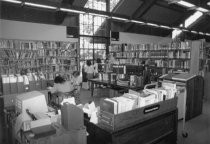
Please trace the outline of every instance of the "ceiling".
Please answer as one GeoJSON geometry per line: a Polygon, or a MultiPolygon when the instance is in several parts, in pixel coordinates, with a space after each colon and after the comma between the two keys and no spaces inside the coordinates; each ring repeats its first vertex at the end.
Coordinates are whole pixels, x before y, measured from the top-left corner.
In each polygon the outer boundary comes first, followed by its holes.
{"type": "MultiPolygon", "coordinates": [[[[116,7],[111,11],[115,14],[132,19],[158,24],[174,27],[178,27],[187,18],[196,11],[185,7],[178,5],[174,3],[170,3],[165,0],[121,0],[116,7]]],[[[59,11],[55,11],[29,7],[17,5],[9,3],[1,2],[1,19],[8,19],[24,21],[36,22],[43,23],[69,26],[78,27],[78,14],[71,14],[59,11]]],[[[144,25],[128,22],[113,20],[111,23],[111,31],[117,31],[128,32],[145,34],[161,36],[171,36],[172,30],[170,29],[166,29],[144,25]]],[[[204,14],[201,19],[194,24],[188,29],[206,33],[210,33],[210,14],[204,14]]],[[[73,6],[79,8],[83,8],[87,1],[88,0],[39,0],[41,3],[46,2],[44,3],[54,4],[58,6],[64,5],[68,5],[73,6]]],[[[197,34],[193,34],[188,32],[184,32],[181,36],[181,38],[195,39],[198,38],[206,38],[209,42],[210,36],[204,36],[197,34]]],[[[210,6],[207,6],[207,2],[210,0],[184,0],[196,5],[210,10],[210,6]]]]}

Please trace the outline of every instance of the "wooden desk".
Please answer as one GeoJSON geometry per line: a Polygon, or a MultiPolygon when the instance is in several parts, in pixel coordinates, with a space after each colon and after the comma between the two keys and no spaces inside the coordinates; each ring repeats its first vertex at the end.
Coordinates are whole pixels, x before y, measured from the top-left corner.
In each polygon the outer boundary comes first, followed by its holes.
{"type": "Polygon", "coordinates": [[[87,127],[87,131],[89,135],[87,139],[87,144],[140,144],[152,144],[156,143],[161,144],[161,143],[168,144],[176,144],[177,138],[177,131],[178,113],[177,109],[174,109],[174,110],[161,115],[137,124],[128,128],[117,131],[112,131],[106,130],[102,128],[98,125],[91,123],[89,121],[86,117],[85,120],[85,126],[87,127]]]}
{"type": "Polygon", "coordinates": [[[133,87],[127,86],[119,85],[114,82],[112,82],[104,80],[95,79],[91,79],[89,80],[91,83],[91,96],[93,96],[94,88],[94,84],[102,85],[107,86],[112,89],[119,89],[117,90],[122,89],[124,90],[127,91],[130,89],[135,90],[141,90],[144,88],[142,87],[133,87]]]}

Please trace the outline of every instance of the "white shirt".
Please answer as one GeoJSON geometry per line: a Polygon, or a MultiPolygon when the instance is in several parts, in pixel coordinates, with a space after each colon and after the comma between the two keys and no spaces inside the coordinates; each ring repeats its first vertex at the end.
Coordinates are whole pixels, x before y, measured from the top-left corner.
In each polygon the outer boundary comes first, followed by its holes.
{"type": "Polygon", "coordinates": [[[92,65],[90,66],[86,66],[85,68],[85,72],[91,74],[95,73],[94,72],[94,69],[92,65]]]}

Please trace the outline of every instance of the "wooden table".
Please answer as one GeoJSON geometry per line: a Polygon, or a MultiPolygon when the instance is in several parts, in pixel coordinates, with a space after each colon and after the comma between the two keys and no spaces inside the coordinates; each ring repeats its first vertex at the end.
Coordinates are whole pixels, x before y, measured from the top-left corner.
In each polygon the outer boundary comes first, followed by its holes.
{"type": "Polygon", "coordinates": [[[127,128],[115,131],[106,130],[99,126],[89,122],[89,121],[86,117],[85,119],[85,126],[87,127],[87,131],[89,135],[87,138],[87,144],[140,144],[176,144],[177,138],[177,131],[178,113],[177,109],[175,109],[171,111],[152,118],[142,122],[140,122],[135,125],[128,127],[127,128]]]}
{"type": "Polygon", "coordinates": [[[118,89],[116,90],[123,89],[124,91],[128,91],[129,89],[136,90],[141,90],[145,87],[133,87],[122,85],[116,84],[115,82],[111,82],[106,80],[92,79],[88,80],[91,82],[91,96],[93,97],[94,88],[94,84],[98,85],[102,85],[107,86],[112,89],[118,89]]]}

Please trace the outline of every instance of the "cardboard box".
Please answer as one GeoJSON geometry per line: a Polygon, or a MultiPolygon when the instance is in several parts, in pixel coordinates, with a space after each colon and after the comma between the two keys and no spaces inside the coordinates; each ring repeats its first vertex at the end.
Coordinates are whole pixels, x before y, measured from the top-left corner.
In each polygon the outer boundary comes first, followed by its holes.
{"type": "Polygon", "coordinates": [[[9,78],[7,75],[2,75],[1,77],[2,83],[2,87],[3,95],[7,95],[10,94],[10,85],[9,81],[10,83],[9,78]]]}
{"type": "Polygon", "coordinates": [[[29,91],[37,90],[36,89],[36,81],[30,81],[29,84],[29,91]]]}
{"type": "Polygon", "coordinates": [[[40,80],[41,82],[41,89],[44,90],[47,88],[47,84],[46,80],[42,79],[40,80]]]}
{"type": "Polygon", "coordinates": [[[25,90],[23,82],[17,82],[17,91],[18,93],[22,93],[26,91],[25,90]]]}
{"type": "Polygon", "coordinates": [[[37,80],[36,82],[35,80],[35,89],[37,90],[41,90],[42,88],[42,84],[41,80],[37,80]]]}
{"type": "Polygon", "coordinates": [[[15,94],[19,92],[18,91],[17,83],[10,83],[10,92],[11,94],[15,94]]]}

